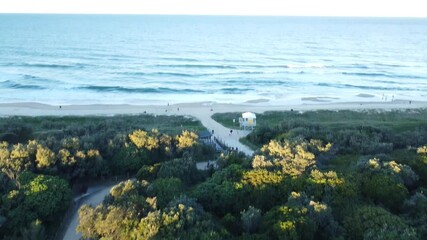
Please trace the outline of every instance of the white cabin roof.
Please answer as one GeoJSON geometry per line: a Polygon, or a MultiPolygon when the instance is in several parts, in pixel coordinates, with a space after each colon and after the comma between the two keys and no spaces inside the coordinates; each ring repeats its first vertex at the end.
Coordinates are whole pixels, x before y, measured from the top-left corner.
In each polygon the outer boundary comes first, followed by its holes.
{"type": "Polygon", "coordinates": [[[246,113],[242,113],[242,118],[250,118],[255,119],[256,117],[256,115],[254,113],[250,112],[244,112],[246,113]]]}

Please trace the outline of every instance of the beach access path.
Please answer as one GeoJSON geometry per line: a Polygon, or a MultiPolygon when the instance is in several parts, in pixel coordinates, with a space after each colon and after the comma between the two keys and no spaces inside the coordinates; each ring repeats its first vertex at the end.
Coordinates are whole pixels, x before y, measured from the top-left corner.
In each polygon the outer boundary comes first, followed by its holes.
{"type": "MultiPolygon", "coordinates": [[[[230,134],[230,129],[226,128],[211,118],[213,111],[209,110],[212,108],[208,108],[204,111],[200,111],[195,114],[194,113],[194,117],[201,121],[204,126],[211,131],[214,130],[214,136],[218,139],[223,142],[230,147],[236,148],[240,151],[244,152],[246,155],[250,156],[254,153],[251,149],[239,142],[239,138],[243,137],[250,133],[250,131],[240,131],[233,130],[233,133],[230,134]]],[[[111,189],[114,185],[108,185],[110,186],[105,186],[101,189],[85,196],[83,200],[79,205],[80,206],[87,204],[93,206],[100,204],[103,200],[109,193],[111,189]]],[[[81,234],[76,231],[78,224],[78,207],[77,210],[73,214],[70,221],[68,226],[65,231],[64,240],[77,240],[81,238],[81,234]]],[[[207,162],[205,163],[199,163],[198,169],[204,169],[207,162]]]]}
{"type": "Polygon", "coordinates": [[[251,157],[254,151],[239,141],[240,138],[244,137],[250,133],[250,131],[244,130],[238,130],[234,129],[230,132],[231,129],[225,127],[211,118],[213,111],[205,110],[194,114],[194,117],[201,121],[202,125],[210,131],[215,133],[212,135],[229,147],[233,148],[245,153],[247,155],[251,157]]]}
{"type": "Polygon", "coordinates": [[[103,186],[99,186],[96,190],[91,192],[89,189],[87,194],[79,200],[75,199],[75,201],[77,205],[75,208],[76,211],[72,214],[71,220],[69,222],[67,227],[66,228],[65,233],[63,239],[66,240],[79,240],[82,236],[81,234],[76,231],[76,229],[78,225],[78,210],[80,206],[87,204],[87,205],[96,206],[101,203],[108,194],[109,194],[110,190],[115,184],[108,184],[110,185],[103,186]]]}

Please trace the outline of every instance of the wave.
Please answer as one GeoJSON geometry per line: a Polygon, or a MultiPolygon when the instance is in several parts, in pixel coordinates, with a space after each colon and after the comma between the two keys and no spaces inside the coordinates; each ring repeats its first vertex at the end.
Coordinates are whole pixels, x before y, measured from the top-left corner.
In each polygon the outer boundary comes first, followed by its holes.
{"type": "Polygon", "coordinates": [[[378,63],[373,63],[373,65],[387,67],[406,67],[403,65],[398,64],[394,64],[378,63]]]}
{"type": "Polygon", "coordinates": [[[343,84],[338,84],[322,83],[318,83],[317,86],[327,87],[340,88],[353,88],[367,90],[375,90],[394,91],[425,91],[425,88],[424,90],[419,88],[414,89],[414,88],[397,87],[369,86],[363,85],[343,84]]]}
{"type": "Polygon", "coordinates": [[[189,89],[177,89],[161,87],[157,88],[132,88],[116,86],[84,86],[80,87],[76,87],[75,89],[87,90],[101,92],[114,92],[135,93],[203,93],[205,92],[201,90],[189,89]]]}
{"type": "Polygon", "coordinates": [[[167,72],[118,72],[117,74],[127,75],[132,76],[162,76],[181,77],[197,77],[202,75],[200,74],[193,74],[185,73],[167,72]]]}
{"type": "Polygon", "coordinates": [[[319,63],[306,63],[302,64],[288,64],[284,66],[287,68],[326,68],[327,66],[323,64],[319,63]]]}
{"type": "Polygon", "coordinates": [[[369,69],[370,67],[366,65],[358,64],[350,64],[346,65],[341,65],[336,67],[341,68],[343,67],[344,68],[364,69],[369,69]]]}
{"type": "Polygon", "coordinates": [[[6,80],[8,81],[0,82],[0,86],[5,87],[3,88],[18,89],[26,89],[39,90],[46,89],[48,88],[38,85],[30,84],[26,84],[18,83],[14,81],[10,80],[6,80]]]}
{"type": "Polygon", "coordinates": [[[242,93],[250,91],[254,90],[253,89],[247,88],[239,88],[233,87],[235,88],[222,88],[219,90],[226,94],[235,94],[242,93]]]}
{"type": "Polygon", "coordinates": [[[274,64],[270,65],[260,64],[250,64],[240,65],[236,65],[236,67],[243,68],[247,67],[256,68],[283,68],[287,69],[304,68],[325,68],[329,67],[329,66],[319,63],[303,63],[297,64],[291,63],[293,64],[274,64]]]}
{"type": "Polygon", "coordinates": [[[356,72],[342,72],[343,75],[364,76],[362,77],[381,77],[394,78],[398,78],[415,79],[427,79],[426,77],[411,75],[403,75],[384,73],[374,73],[356,72]]]}
{"type": "Polygon", "coordinates": [[[171,72],[116,72],[116,74],[119,74],[131,76],[144,76],[153,77],[158,76],[179,77],[196,77],[215,76],[234,75],[238,74],[245,75],[257,74],[255,75],[264,74],[272,74],[281,73],[279,72],[266,72],[253,70],[245,70],[243,71],[238,71],[222,72],[200,73],[193,73],[171,72]]]}
{"type": "Polygon", "coordinates": [[[37,83],[41,83],[46,84],[46,83],[57,84],[63,84],[63,82],[62,81],[49,79],[43,78],[36,76],[28,74],[22,74],[24,75],[20,75],[26,80],[29,80],[37,83]]]}
{"type": "MultiPolygon", "coordinates": [[[[209,65],[187,64],[175,64],[165,65],[159,64],[161,65],[155,65],[156,67],[179,68],[183,68],[176,72],[172,71],[166,71],[148,72],[140,71],[116,72],[114,73],[120,75],[137,76],[141,76],[154,77],[158,76],[179,77],[198,77],[213,76],[236,75],[251,75],[274,74],[303,74],[307,71],[299,70],[284,70],[287,69],[293,69],[297,68],[296,65],[253,65],[209,65]],[[216,72],[212,71],[206,72],[199,72],[195,69],[190,73],[184,72],[186,67],[190,69],[194,68],[216,69],[229,69],[229,71],[224,71],[216,72]]],[[[323,68],[319,65],[309,65],[301,68],[323,68]]]]}
{"type": "MultiPolygon", "coordinates": [[[[259,75],[257,74],[265,74],[274,73],[272,72],[267,72],[252,70],[254,71],[248,70],[244,71],[240,71],[229,73],[232,74],[245,74],[245,75],[255,74],[259,75]]],[[[278,72],[273,72],[276,73],[280,73],[278,72]]]]}
{"type": "Polygon", "coordinates": [[[177,68],[198,68],[202,69],[206,68],[219,69],[234,69],[238,68],[236,66],[228,65],[222,65],[204,64],[157,64],[156,67],[160,67],[177,68]]]}
{"type": "MultiPolygon", "coordinates": [[[[253,87],[251,88],[243,88],[245,90],[249,91],[257,89],[257,87],[261,86],[265,87],[266,86],[277,87],[290,86],[294,84],[288,80],[279,80],[265,79],[261,79],[257,78],[258,79],[244,79],[216,80],[211,80],[204,82],[209,86],[232,86],[232,87],[236,86],[253,87]]],[[[233,89],[224,89],[227,90],[235,90],[233,89]]],[[[235,88],[238,89],[243,89],[242,88],[235,88]]]]}
{"type": "Polygon", "coordinates": [[[64,69],[80,69],[89,66],[88,64],[79,63],[67,65],[68,64],[58,64],[40,63],[10,63],[5,65],[10,66],[24,67],[37,68],[45,68],[64,69]]]}
{"type": "Polygon", "coordinates": [[[166,60],[174,61],[185,62],[199,62],[199,60],[194,58],[190,58],[176,57],[162,57],[159,59],[166,60]]]}
{"type": "Polygon", "coordinates": [[[91,51],[93,52],[86,52],[87,56],[84,57],[86,57],[94,59],[140,59],[139,57],[131,55],[125,54],[115,54],[103,52],[95,52],[91,51]]]}

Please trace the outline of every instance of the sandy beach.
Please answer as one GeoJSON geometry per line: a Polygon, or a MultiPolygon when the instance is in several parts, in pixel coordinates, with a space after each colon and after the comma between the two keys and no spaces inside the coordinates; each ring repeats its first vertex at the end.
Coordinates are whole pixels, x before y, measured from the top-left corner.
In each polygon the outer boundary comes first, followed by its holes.
{"type": "Polygon", "coordinates": [[[50,105],[33,102],[21,103],[0,103],[0,117],[13,116],[74,116],[105,115],[107,116],[125,114],[140,114],[171,115],[184,115],[193,116],[199,118],[210,117],[213,113],[234,112],[242,112],[249,111],[257,113],[261,113],[267,111],[287,111],[291,110],[296,111],[327,110],[365,110],[369,109],[384,110],[427,108],[427,101],[418,101],[396,100],[392,102],[357,102],[335,103],[311,103],[295,105],[274,105],[264,101],[254,101],[250,103],[240,104],[228,104],[212,102],[205,102],[185,103],[169,105],[133,105],[127,104],[113,105],[109,104],[73,105],[50,105]]]}

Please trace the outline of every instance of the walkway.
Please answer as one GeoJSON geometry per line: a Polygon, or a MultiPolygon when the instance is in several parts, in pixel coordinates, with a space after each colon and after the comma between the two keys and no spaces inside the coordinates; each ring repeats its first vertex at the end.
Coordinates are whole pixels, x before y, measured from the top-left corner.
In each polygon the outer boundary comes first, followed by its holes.
{"type": "Polygon", "coordinates": [[[77,205],[77,207],[75,207],[76,211],[73,215],[66,230],[63,240],[77,240],[81,238],[81,234],[76,231],[76,229],[78,225],[78,210],[81,206],[85,204],[93,206],[96,206],[101,203],[108,194],[109,194],[110,190],[116,183],[115,184],[106,186],[104,186],[93,191],[88,190],[89,193],[84,195],[86,196],[82,198],[76,198],[75,201],[77,205]]]}
{"type": "Polygon", "coordinates": [[[215,168],[214,169],[218,168],[218,166],[216,160],[212,160],[208,161],[198,162],[196,164],[196,168],[199,170],[207,170],[211,167],[215,168]]]}
{"type": "Polygon", "coordinates": [[[223,142],[230,147],[236,148],[240,151],[244,152],[246,155],[251,156],[253,155],[254,151],[245,145],[238,141],[240,138],[244,137],[250,133],[250,131],[244,130],[233,130],[232,134],[230,134],[230,129],[225,127],[217,122],[211,118],[212,113],[209,108],[198,112],[193,115],[201,121],[202,125],[206,127],[210,131],[214,130],[214,136],[218,139],[223,142]]]}
{"type": "MultiPolygon", "coordinates": [[[[193,116],[200,120],[203,125],[210,131],[214,130],[214,136],[223,142],[230,147],[236,148],[240,151],[244,152],[246,155],[251,156],[253,155],[253,150],[239,142],[239,138],[245,137],[250,131],[233,130],[233,134],[230,134],[230,129],[226,128],[211,118],[212,112],[208,109],[198,112],[193,116]]],[[[109,194],[110,190],[114,185],[108,185],[97,191],[87,195],[81,203],[80,206],[86,204],[90,205],[95,206],[101,203],[105,197],[109,194]]],[[[78,224],[78,211],[76,210],[68,226],[63,239],[66,240],[76,240],[80,239],[81,235],[75,231],[78,224]]],[[[200,169],[204,169],[208,162],[201,162],[203,163],[198,163],[197,167],[200,169]]]]}

